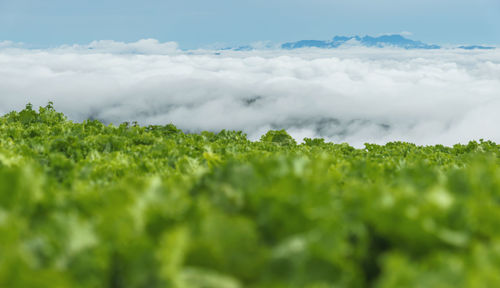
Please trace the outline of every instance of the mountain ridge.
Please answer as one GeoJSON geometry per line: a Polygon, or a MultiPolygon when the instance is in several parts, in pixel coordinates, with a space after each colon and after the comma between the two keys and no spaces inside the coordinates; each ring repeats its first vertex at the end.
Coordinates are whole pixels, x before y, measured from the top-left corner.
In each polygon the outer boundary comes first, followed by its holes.
{"type": "Polygon", "coordinates": [[[333,40],[304,40],[293,42],[286,42],[281,45],[281,49],[287,49],[310,48],[314,47],[319,48],[338,48],[342,46],[353,46],[376,47],[381,48],[388,47],[392,47],[408,49],[440,49],[442,46],[431,44],[427,44],[423,42],[409,39],[399,34],[393,34],[389,35],[384,35],[376,37],[366,35],[362,37],[356,35],[354,36],[336,36],[331,39],[333,40]]]}
{"type": "MultiPolygon", "coordinates": [[[[386,34],[388,35],[374,36],[367,35],[363,36],[354,35],[350,36],[338,35],[329,40],[317,40],[313,39],[309,40],[301,40],[282,43],[278,45],[269,45],[265,48],[279,48],[287,50],[291,50],[305,48],[309,48],[332,49],[346,47],[363,47],[386,48],[416,49],[433,50],[444,48],[445,47],[435,44],[430,44],[420,41],[407,38],[400,34],[386,34]]],[[[461,45],[453,47],[454,48],[469,50],[486,50],[495,49],[497,47],[477,45],[461,45]]],[[[249,51],[261,48],[263,47],[254,47],[251,45],[244,45],[236,47],[228,47],[220,50],[249,51]]]]}

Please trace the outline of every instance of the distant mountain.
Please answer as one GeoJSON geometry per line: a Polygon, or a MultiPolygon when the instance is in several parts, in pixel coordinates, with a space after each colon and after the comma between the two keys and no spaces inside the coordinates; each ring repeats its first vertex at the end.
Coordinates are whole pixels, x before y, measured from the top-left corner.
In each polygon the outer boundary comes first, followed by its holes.
{"type": "Polygon", "coordinates": [[[488,46],[472,45],[470,46],[459,46],[458,48],[462,49],[471,50],[488,50],[495,49],[495,47],[488,46]]]}
{"type": "Polygon", "coordinates": [[[220,50],[224,50],[241,51],[250,51],[256,49],[253,46],[249,45],[242,45],[244,46],[232,47],[227,47],[219,49],[220,50]]]}
{"type": "MultiPolygon", "coordinates": [[[[314,48],[331,49],[343,47],[370,47],[385,48],[418,49],[441,49],[442,47],[438,45],[430,44],[415,40],[409,39],[399,34],[393,34],[391,35],[384,35],[376,37],[370,36],[336,36],[329,40],[302,40],[294,42],[289,42],[276,45],[268,42],[264,44],[260,43],[258,46],[252,45],[246,45],[235,47],[229,47],[220,49],[220,50],[243,51],[249,51],[257,49],[274,49],[278,48],[292,50],[292,49],[309,48],[314,48]]],[[[469,50],[483,50],[496,49],[496,47],[475,45],[471,45],[469,46],[459,46],[452,47],[446,46],[446,48],[455,48],[469,50]]]]}
{"type": "Polygon", "coordinates": [[[392,35],[385,35],[377,37],[367,36],[362,37],[358,36],[336,36],[331,40],[321,41],[323,40],[303,40],[295,42],[289,42],[281,45],[281,49],[287,49],[310,48],[314,47],[319,48],[337,48],[343,46],[353,46],[376,47],[382,48],[385,47],[392,47],[408,49],[440,49],[441,47],[437,45],[432,45],[406,38],[398,34],[394,34],[392,35]]]}

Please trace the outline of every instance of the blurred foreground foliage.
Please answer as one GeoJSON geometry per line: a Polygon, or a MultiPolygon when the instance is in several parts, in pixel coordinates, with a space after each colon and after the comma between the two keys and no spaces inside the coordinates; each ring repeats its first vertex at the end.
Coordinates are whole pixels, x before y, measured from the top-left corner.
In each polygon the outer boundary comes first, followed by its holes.
{"type": "Polygon", "coordinates": [[[178,287],[182,288],[299,287],[499,287],[500,281],[500,146],[489,141],[471,142],[467,145],[423,147],[400,142],[383,145],[366,144],[365,149],[355,149],[346,144],[327,143],[320,139],[306,139],[300,146],[284,131],[269,131],[260,141],[250,142],[242,132],[186,134],[172,125],[143,127],[126,123],[119,126],[105,125],[98,121],[70,122],[50,104],[36,111],[29,105],[22,112],[13,112],[0,118],[0,287],[178,287]]]}

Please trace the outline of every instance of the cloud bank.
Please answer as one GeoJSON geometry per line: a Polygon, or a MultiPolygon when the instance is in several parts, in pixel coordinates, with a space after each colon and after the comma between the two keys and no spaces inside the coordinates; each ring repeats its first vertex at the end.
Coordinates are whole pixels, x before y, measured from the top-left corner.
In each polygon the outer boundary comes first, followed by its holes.
{"type": "Polygon", "coordinates": [[[28,101],[37,106],[53,101],[57,109],[76,121],[91,118],[117,124],[127,121],[137,121],[143,125],[172,123],[184,130],[194,132],[203,130],[218,131],[222,129],[243,130],[252,139],[257,139],[269,129],[285,129],[299,141],[306,137],[322,137],[334,142],[346,142],[358,147],[365,143],[385,143],[391,141],[407,141],[419,144],[453,144],[481,138],[500,142],[500,49],[484,51],[467,51],[456,49],[442,49],[433,51],[367,48],[355,48],[331,50],[305,49],[298,51],[268,50],[238,52],[202,50],[180,51],[175,43],[160,43],[153,39],[129,44],[110,41],[102,41],[83,46],[74,45],[42,50],[28,50],[6,42],[0,45],[0,113],[22,109],[28,101]]]}

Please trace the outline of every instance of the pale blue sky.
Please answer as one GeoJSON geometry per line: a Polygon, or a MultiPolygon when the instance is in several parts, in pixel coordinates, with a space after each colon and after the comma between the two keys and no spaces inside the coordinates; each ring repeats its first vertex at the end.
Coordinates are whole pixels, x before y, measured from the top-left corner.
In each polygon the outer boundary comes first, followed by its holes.
{"type": "Polygon", "coordinates": [[[265,40],[277,42],[306,39],[328,39],[336,35],[375,35],[405,31],[413,33],[411,38],[437,44],[500,44],[500,0],[326,0],[184,0],[174,1],[144,0],[140,1],[120,0],[0,0],[0,41],[7,40],[38,46],[54,46],[63,44],[88,43],[94,40],[134,41],[145,38],[155,38],[161,41],[177,41],[182,48],[194,48],[206,46],[214,43],[241,44],[265,40]]]}

